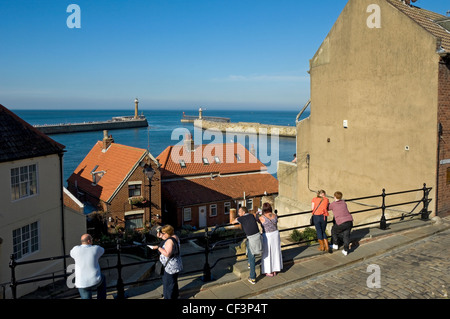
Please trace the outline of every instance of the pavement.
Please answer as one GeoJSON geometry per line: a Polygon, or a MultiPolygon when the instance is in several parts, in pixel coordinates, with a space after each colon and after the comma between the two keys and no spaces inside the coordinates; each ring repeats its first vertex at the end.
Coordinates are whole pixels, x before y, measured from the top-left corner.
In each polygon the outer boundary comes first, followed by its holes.
{"type": "MultiPolygon", "coordinates": [[[[279,289],[333,272],[344,269],[361,262],[393,251],[438,234],[443,233],[450,229],[450,216],[443,218],[436,217],[424,222],[417,218],[389,224],[387,230],[382,230],[376,227],[352,230],[351,239],[352,243],[349,254],[345,257],[339,250],[328,253],[318,251],[318,245],[304,246],[295,245],[284,249],[282,253],[284,262],[284,269],[276,277],[267,277],[260,274],[260,268],[257,264],[257,284],[252,284],[247,281],[249,273],[246,259],[230,258],[218,261],[216,266],[211,271],[213,280],[206,282],[202,280],[203,272],[187,275],[181,273],[178,281],[180,289],[180,299],[202,300],[209,299],[248,299],[275,291],[279,289]]],[[[127,299],[162,299],[162,281],[157,279],[149,283],[139,286],[128,286],[125,292],[127,299]]],[[[183,257],[184,271],[201,268],[204,263],[204,256],[183,257]]],[[[211,253],[208,264],[213,265],[219,258],[230,255],[230,250],[222,250],[211,253]]],[[[136,277],[136,273],[132,270],[128,271],[124,268],[124,283],[132,282],[131,278],[136,277]]],[[[181,249],[186,254],[196,249],[194,245],[187,245],[181,249]]],[[[108,298],[114,298],[115,291],[109,292],[108,298]]],[[[287,238],[282,238],[282,243],[288,242],[287,238]]]]}

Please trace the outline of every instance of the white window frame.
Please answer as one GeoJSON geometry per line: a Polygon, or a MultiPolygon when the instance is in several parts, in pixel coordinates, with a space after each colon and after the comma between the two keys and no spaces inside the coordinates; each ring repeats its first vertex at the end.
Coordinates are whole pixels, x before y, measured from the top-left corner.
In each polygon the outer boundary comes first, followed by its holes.
{"type": "Polygon", "coordinates": [[[183,222],[192,221],[192,209],[189,207],[183,209],[183,221],[185,221],[183,222]]]}
{"type": "Polygon", "coordinates": [[[210,217],[216,217],[217,215],[217,204],[211,204],[210,207],[210,217]],[[213,212],[214,209],[214,214],[213,212]]]}
{"type": "Polygon", "coordinates": [[[142,181],[137,181],[133,182],[129,182],[128,185],[128,194],[129,198],[137,197],[142,196],[142,181]],[[130,190],[133,190],[133,195],[131,197],[130,194],[130,190]],[[138,194],[134,194],[135,193],[140,193],[138,194]]]}
{"type": "Polygon", "coordinates": [[[252,210],[253,210],[253,200],[251,197],[250,199],[246,199],[246,206],[249,211],[252,210]]]}
{"type": "Polygon", "coordinates": [[[16,260],[18,260],[30,255],[40,250],[40,225],[38,221],[31,223],[15,229],[12,231],[13,243],[13,253],[16,260]]]}
{"type": "Polygon", "coordinates": [[[10,176],[11,200],[14,201],[38,195],[39,186],[38,179],[38,164],[31,164],[12,168],[10,170],[10,176]]]}
{"type": "Polygon", "coordinates": [[[229,215],[231,208],[231,202],[224,202],[224,213],[225,215],[229,215]]]}

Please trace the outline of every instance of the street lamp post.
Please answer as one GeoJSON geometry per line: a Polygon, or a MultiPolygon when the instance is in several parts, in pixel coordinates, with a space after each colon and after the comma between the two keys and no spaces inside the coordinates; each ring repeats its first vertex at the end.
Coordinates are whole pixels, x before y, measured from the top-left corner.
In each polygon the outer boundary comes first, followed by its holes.
{"type": "Polygon", "coordinates": [[[152,180],[156,172],[155,171],[151,166],[152,165],[146,165],[143,170],[144,175],[146,176],[149,181],[149,190],[150,214],[150,224],[151,226],[152,214],[151,210],[152,206],[152,202],[151,198],[152,192],[152,180]]]}

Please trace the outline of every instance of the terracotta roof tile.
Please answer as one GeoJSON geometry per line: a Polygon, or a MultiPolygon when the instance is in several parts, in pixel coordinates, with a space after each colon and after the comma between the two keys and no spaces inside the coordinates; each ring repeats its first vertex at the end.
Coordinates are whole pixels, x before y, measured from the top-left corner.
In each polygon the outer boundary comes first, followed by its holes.
{"type": "Polygon", "coordinates": [[[106,202],[109,200],[115,191],[133,169],[148,152],[144,149],[136,148],[119,144],[112,143],[105,153],[102,151],[103,143],[99,140],[88,154],[78,166],[68,180],[71,183],[75,184],[76,180],[79,189],[92,195],[106,202]],[[94,169],[98,172],[103,171],[105,172],[98,182],[96,186],[91,185],[93,181],[91,173],[94,169]]]}
{"type": "Polygon", "coordinates": [[[162,178],[166,178],[180,176],[188,176],[209,174],[214,173],[227,174],[243,172],[254,172],[263,170],[267,170],[266,166],[263,164],[241,144],[237,143],[215,144],[214,143],[197,146],[193,152],[189,152],[183,145],[170,146],[163,151],[157,158],[161,164],[162,178]],[[185,168],[180,164],[180,160],[184,160],[185,168]],[[207,165],[203,161],[204,157],[207,161],[207,165]],[[239,154],[239,160],[235,154],[239,154]],[[216,156],[219,161],[217,164],[216,160],[216,156]]]}

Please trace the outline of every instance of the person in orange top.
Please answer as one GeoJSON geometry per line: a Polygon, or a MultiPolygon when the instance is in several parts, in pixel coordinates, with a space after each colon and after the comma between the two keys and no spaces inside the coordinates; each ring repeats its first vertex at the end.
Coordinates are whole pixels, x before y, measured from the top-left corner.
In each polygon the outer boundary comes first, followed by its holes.
{"type": "Polygon", "coordinates": [[[329,251],[328,239],[325,231],[327,224],[327,216],[329,215],[328,210],[329,205],[329,201],[326,196],[326,192],[323,190],[319,190],[316,197],[312,199],[312,209],[313,221],[317,234],[318,240],[320,245],[319,250],[322,251],[329,251]]]}

